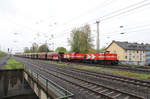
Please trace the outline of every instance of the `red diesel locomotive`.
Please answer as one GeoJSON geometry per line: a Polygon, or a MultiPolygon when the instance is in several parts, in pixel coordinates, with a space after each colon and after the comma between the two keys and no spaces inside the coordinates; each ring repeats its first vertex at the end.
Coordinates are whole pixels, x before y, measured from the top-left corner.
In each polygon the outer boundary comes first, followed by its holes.
{"type": "Polygon", "coordinates": [[[84,54],[72,53],[66,54],[62,52],[52,52],[44,53],[46,52],[40,53],[28,53],[16,54],[16,56],[24,57],[27,58],[36,59],[51,60],[57,61],[70,62],[81,62],[86,63],[101,64],[106,64],[117,65],[118,63],[117,54],[111,53],[109,51],[105,51],[107,52],[96,54],[91,53],[89,54],[84,54]]]}

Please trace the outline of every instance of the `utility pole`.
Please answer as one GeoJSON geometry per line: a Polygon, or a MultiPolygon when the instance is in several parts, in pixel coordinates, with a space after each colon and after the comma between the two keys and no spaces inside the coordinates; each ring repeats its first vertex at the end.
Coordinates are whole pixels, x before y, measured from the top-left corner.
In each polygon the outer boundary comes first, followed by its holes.
{"type": "Polygon", "coordinates": [[[46,47],[46,51],[48,54],[48,48],[47,39],[45,43],[46,47]]]}
{"type": "Polygon", "coordinates": [[[100,21],[96,21],[97,27],[97,52],[98,54],[100,49],[100,45],[99,34],[99,25],[100,21]]]}

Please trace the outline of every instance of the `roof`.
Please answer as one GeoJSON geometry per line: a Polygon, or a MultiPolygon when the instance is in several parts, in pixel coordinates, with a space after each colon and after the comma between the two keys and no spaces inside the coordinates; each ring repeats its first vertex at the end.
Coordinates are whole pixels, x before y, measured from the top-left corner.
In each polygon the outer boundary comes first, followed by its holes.
{"type": "Polygon", "coordinates": [[[122,48],[128,50],[137,50],[146,51],[150,51],[150,44],[145,44],[141,43],[143,44],[135,43],[123,42],[117,41],[113,41],[108,47],[113,43],[115,43],[122,48]]]}

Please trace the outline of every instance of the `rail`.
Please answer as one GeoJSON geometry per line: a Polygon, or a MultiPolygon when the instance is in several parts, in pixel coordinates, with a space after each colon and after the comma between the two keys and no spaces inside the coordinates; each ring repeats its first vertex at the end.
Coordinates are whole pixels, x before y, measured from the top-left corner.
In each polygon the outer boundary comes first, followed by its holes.
{"type": "Polygon", "coordinates": [[[29,72],[31,76],[33,76],[36,80],[40,82],[46,87],[47,91],[47,94],[49,89],[54,95],[55,93],[56,99],[68,99],[69,97],[69,99],[75,95],[73,94],[69,91],[60,86],[51,80],[42,75],[42,74],[34,72],[33,70],[26,67],[24,70],[26,71],[24,72],[29,72]]]}

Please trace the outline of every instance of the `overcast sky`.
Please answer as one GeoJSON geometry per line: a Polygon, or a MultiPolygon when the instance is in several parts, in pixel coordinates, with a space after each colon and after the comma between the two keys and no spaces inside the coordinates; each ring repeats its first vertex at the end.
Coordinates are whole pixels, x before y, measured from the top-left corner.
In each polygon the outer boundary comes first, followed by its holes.
{"type": "MultiPolygon", "coordinates": [[[[150,29],[150,0],[0,0],[0,49],[7,52],[7,48],[13,49],[14,53],[15,52],[23,51],[24,47],[30,47],[33,42],[40,44],[44,44],[47,39],[47,43],[54,43],[54,49],[60,46],[66,47],[68,50],[69,48],[67,40],[70,36],[70,32],[73,28],[80,27],[88,23],[91,27],[92,32],[92,36],[94,39],[93,44],[96,45],[96,23],[95,25],[96,19],[100,21],[100,47],[106,46],[111,43],[112,40],[123,41],[135,42],[142,43],[150,43],[150,35],[149,37],[150,29]],[[121,25],[124,28],[120,28],[121,25]],[[123,35],[119,34],[123,32],[123,35]],[[51,38],[53,34],[53,40],[51,38]]],[[[48,46],[52,49],[52,46],[48,46]]]]}

